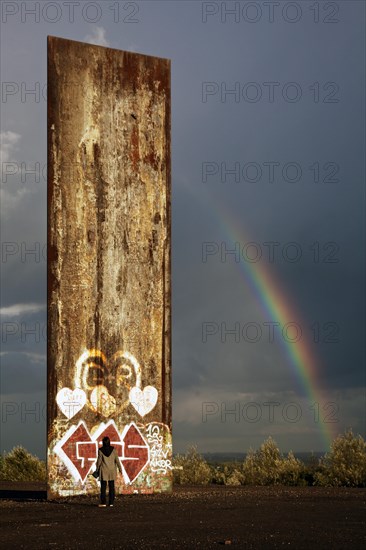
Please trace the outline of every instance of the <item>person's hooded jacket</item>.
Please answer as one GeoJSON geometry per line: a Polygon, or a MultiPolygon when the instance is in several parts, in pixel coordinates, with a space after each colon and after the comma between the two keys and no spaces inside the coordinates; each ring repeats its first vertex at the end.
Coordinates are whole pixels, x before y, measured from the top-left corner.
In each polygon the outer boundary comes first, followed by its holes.
{"type": "Polygon", "coordinates": [[[107,481],[116,480],[117,468],[122,475],[122,470],[119,458],[116,451],[114,447],[110,445],[104,445],[98,449],[98,456],[96,465],[96,469],[99,473],[99,477],[101,481],[107,481]]]}

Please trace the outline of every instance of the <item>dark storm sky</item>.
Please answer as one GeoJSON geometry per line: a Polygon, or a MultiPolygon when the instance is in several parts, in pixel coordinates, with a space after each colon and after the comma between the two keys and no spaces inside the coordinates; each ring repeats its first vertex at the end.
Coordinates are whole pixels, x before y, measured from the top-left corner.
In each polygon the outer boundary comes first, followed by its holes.
{"type": "Polygon", "coordinates": [[[303,344],[315,363],[314,385],[323,403],[335,406],[335,422],[324,428],[335,435],[348,427],[365,436],[365,252],[364,211],[365,201],[365,5],[364,1],[302,2],[120,2],[118,14],[114,2],[78,2],[72,20],[69,8],[61,1],[40,11],[39,16],[13,11],[15,2],[3,2],[1,45],[2,100],[1,104],[2,170],[1,195],[1,392],[2,400],[1,451],[20,443],[43,457],[45,453],[45,422],[42,413],[46,400],[46,168],[46,38],[48,34],[172,59],[172,156],[173,434],[175,451],[184,451],[189,443],[197,443],[200,451],[247,451],[272,434],[283,451],[326,450],[320,422],[315,422],[312,400],[286,351],[282,327],[276,325],[275,339],[271,342],[264,323],[282,321],[265,310],[249,276],[262,271],[283,296],[277,305],[285,304],[290,316],[286,320],[301,328],[303,344]],[[253,423],[244,413],[249,402],[258,404],[262,418],[253,423]],[[263,331],[256,342],[242,336],[248,323],[263,331]],[[295,423],[284,412],[291,402],[303,413],[295,423]],[[222,331],[223,322],[229,330],[239,323],[239,341],[222,331]],[[39,175],[24,174],[24,167],[33,167],[39,162],[39,175]],[[272,421],[265,404],[279,402],[272,421]],[[226,408],[240,411],[240,418],[219,413],[226,408]],[[220,251],[236,248],[240,254],[221,256],[220,251]],[[218,328],[216,333],[203,338],[208,326],[218,328]],[[209,402],[216,412],[203,418],[209,402]],[[272,257],[267,243],[275,243],[272,257]],[[203,260],[203,251],[213,252],[203,260]],[[262,255],[252,262],[254,252],[262,255]]]}

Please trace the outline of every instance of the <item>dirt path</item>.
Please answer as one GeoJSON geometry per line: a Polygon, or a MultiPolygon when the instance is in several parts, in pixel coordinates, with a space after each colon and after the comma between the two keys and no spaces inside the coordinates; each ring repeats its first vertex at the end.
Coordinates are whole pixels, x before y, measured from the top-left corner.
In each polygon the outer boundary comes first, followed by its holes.
{"type": "Polygon", "coordinates": [[[120,549],[139,548],[219,548],[223,545],[240,548],[255,549],[263,548],[322,549],[357,549],[365,547],[366,489],[294,487],[212,487],[178,487],[171,495],[135,495],[118,497],[113,508],[98,508],[96,499],[88,497],[74,497],[64,501],[28,501],[0,500],[1,541],[5,548],[60,548],[64,549],[85,548],[93,549],[106,548],[120,549]]]}

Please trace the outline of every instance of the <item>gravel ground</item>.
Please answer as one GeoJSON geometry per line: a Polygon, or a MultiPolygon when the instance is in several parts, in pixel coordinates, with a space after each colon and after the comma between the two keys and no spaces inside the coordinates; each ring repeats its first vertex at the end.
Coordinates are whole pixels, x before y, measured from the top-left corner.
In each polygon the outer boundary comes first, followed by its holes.
{"type": "Polygon", "coordinates": [[[366,548],[366,489],[302,487],[238,487],[210,486],[206,487],[177,487],[172,494],[117,496],[114,508],[97,508],[98,500],[93,497],[77,497],[55,501],[38,501],[0,500],[1,536],[3,548],[60,548],[64,549],[89,548],[127,549],[132,548],[219,548],[223,546],[252,549],[276,548],[311,549],[357,549],[366,548]]]}

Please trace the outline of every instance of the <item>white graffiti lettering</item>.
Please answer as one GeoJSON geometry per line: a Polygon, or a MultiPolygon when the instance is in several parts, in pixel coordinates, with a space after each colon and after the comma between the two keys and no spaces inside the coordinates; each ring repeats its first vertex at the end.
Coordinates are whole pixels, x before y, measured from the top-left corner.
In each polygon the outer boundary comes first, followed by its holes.
{"type": "Polygon", "coordinates": [[[168,470],[172,470],[172,463],[170,458],[166,458],[171,456],[171,451],[172,447],[171,443],[167,443],[164,445],[163,437],[160,433],[160,428],[159,424],[152,423],[148,425],[146,429],[147,435],[146,435],[150,448],[150,466],[152,471],[166,474],[168,470]]]}

